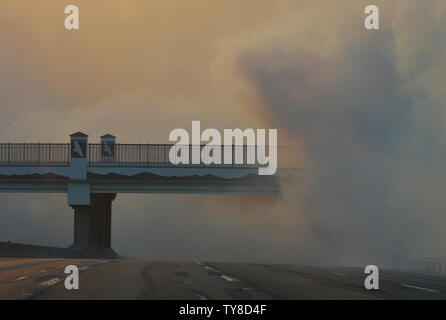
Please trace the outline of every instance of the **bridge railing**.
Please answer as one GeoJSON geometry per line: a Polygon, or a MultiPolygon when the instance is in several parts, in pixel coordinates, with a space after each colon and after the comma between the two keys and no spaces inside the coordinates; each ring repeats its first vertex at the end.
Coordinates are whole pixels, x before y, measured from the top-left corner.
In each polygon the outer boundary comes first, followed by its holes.
{"type": "MultiPolygon", "coordinates": [[[[169,144],[115,144],[114,157],[104,156],[101,144],[88,144],[88,160],[89,166],[112,166],[129,167],[133,166],[150,167],[174,167],[169,158],[170,149],[175,145],[169,144]]],[[[46,143],[2,143],[0,147],[0,166],[69,166],[70,158],[70,144],[46,143]]],[[[278,146],[277,151],[278,168],[325,169],[342,168],[348,166],[349,148],[329,147],[310,147],[278,146]]],[[[221,157],[232,148],[232,164],[210,165],[216,167],[258,167],[257,156],[255,164],[248,164],[247,157],[249,152],[257,154],[257,146],[220,146],[221,157]],[[235,160],[237,152],[243,155],[243,164],[237,164],[235,160]]],[[[192,163],[192,152],[189,152],[189,163],[192,163]]],[[[178,165],[181,166],[206,166],[202,165],[178,165]]],[[[200,148],[200,154],[205,146],[203,144],[200,148]]],[[[266,147],[267,153],[270,148],[266,147]]]]}
{"type": "MultiPolygon", "coordinates": [[[[175,145],[169,144],[115,144],[115,157],[104,157],[102,153],[101,144],[89,144],[89,148],[88,157],[90,166],[115,166],[128,167],[133,166],[149,167],[204,166],[204,164],[198,165],[191,165],[192,161],[192,147],[188,145],[189,149],[189,165],[174,165],[170,162],[169,155],[171,148],[175,145]]],[[[340,168],[345,165],[345,161],[341,161],[342,157],[348,152],[348,148],[330,147],[302,147],[278,146],[277,151],[278,168],[326,169],[340,168]]],[[[227,164],[209,165],[216,167],[258,167],[256,146],[219,146],[222,160],[225,153],[230,151],[229,148],[232,148],[232,164],[227,164]],[[253,164],[248,164],[247,159],[251,151],[255,156],[256,162],[253,164]],[[235,160],[237,152],[243,155],[243,164],[237,164],[235,160]]],[[[200,145],[200,154],[203,149],[206,145],[200,145]]],[[[267,153],[270,148],[266,147],[267,153]]]]}
{"type": "Polygon", "coordinates": [[[0,166],[50,166],[69,166],[70,156],[70,145],[67,143],[63,144],[53,143],[4,143],[0,145],[0,166]]]}
{"type": "Polygon", "coordinates": [[[446,274],[446,257],[442,256],[436,256],[414,255],[398,255],[393,257],[391,266],[400,270],[411,271],[434,274],[446,274]]]}

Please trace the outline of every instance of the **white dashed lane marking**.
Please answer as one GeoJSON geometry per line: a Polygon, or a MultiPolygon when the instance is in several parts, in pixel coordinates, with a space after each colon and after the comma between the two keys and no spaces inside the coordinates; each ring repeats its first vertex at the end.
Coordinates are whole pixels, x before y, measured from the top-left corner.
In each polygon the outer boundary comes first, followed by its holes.
{"type": "Polygon", "coordinates": [[[215,269],[209,266],[204,266],[204,269],[209,270],[207,271],[220,272],[215,269]]]}
{"type": "Polygon", "coordinates": [[[12,281],[13,282],[15,282],[27,279],[29,277],[25,276],[22,276],[12,281]]]}
{"type": "Polygon", "coordinates": [[[208,300],[208,298],[203,295],[199,294],[196,294],[197,298],[200,300],[208,300]]]}
{"type": "Polygon", "coordinates": [[[238,280],[230,276],[226,275],[223,275],[220,277],[229,282],[237,282],[238,280]]]}
{"type": "Polygon", "coordinates": [[[406,284],[402,284],[403,287],[419,290],[428,292],[433,293],[439,293],[439,291],[434,289],[425,288],[412,285],[406,284]]]}
{"type": "Polygon", "coordinates": [[[54,278],[53,278],[49,280],[45,281],[41,283],[40,282],[40,286],[45,286],[50,287],[58,283],[63,280],[56,277],[54,278]]]}
{"type": "Polygon", "coordinates": [[[226,275],[222,274],[222,272],[212,267],[204,265],[203,268],[208,271],[216,273],[221,275],[220,277],[225,280],[229,282],[236,282],[239,281],[235,278],[228,275],[226,275]]]}

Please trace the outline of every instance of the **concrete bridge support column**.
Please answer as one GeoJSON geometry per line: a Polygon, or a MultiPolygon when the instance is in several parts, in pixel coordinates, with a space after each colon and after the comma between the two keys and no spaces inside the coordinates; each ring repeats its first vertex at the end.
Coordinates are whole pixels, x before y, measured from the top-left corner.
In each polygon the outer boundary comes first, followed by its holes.
{"type": "Polygon", "coordinates": [[[74,212],[74,244],[69,248],[80,250],[85,257],[102,257],[109,258],[116,256],[115,252],[111,249],[111,226],[112,202],[115,198],[117,194],[91,194],[90,201],[90,205],[72,205],[74,212]]]}

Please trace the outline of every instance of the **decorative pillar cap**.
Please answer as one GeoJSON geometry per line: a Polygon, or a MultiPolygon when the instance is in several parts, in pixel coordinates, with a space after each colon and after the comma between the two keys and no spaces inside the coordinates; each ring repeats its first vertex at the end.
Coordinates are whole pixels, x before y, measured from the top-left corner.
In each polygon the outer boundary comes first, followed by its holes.
{"type": "Polygon", "coordinates": [[[78,132],[71,134],[70,137],[79,138],[88,138],[88,135],[83,133],[79,131],[78,132]]]}
{"type": "Polygon", "coordinates": [[[106,134],[100,137],[102,139],[114,139],[117,137],[115,136],[110,134],[106,134]]]}

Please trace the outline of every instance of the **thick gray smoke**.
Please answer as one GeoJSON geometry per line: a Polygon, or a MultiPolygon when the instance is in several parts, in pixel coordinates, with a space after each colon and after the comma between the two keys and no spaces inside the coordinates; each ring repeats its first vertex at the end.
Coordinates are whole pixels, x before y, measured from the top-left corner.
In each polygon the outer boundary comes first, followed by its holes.
{"type": "Polygon", "coordinates": [[[240,60],[241,67],[261,98],[266,116],[269,120],[297,137],[307,145],[330,145],[349,144],[355,152],[356,165],[332,179],[309,184],[307,188],[296,190],[298,198],[294,205],[283,210],[291,210],[308,223],[297,229],[294,241],[308,243],[308,250],[296,251],[298,257],[307,256],[316,260],[339,263],[355,263],[373,261],[388,262],[397,254],[423,254],[444,255],[446,235],[442,227],[446,222],[446,217],[442,214],[444,203],[440,190],[444,190],[445,131],[444,90],[440,84],[445,78],[446,39],[443,31],[446,26],[446,5],[441,1],[414,2],[397,3],[390,19],[392,28],[373,34],[360,30],[361,36],[355,35],[354,26],[348,22],[328,24],[324,30],[302,41],[290,51],[288,44],[281,47],[276,36],[271,38],[264,52],[246,49],[240,60]],[[331,54],[313,51],[313,47],[323,47],[323,43],[330,41],[333,34],[337,34],[342,45],[331,54]]]}

